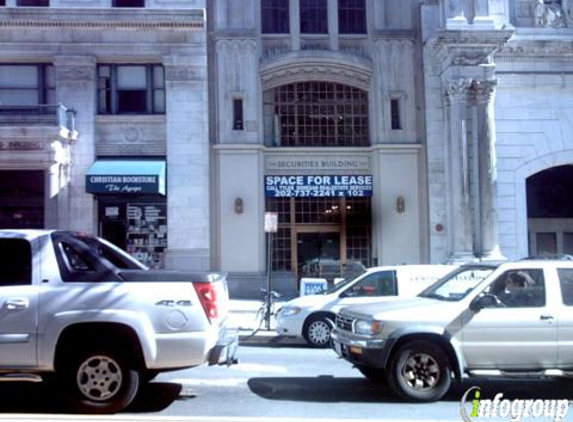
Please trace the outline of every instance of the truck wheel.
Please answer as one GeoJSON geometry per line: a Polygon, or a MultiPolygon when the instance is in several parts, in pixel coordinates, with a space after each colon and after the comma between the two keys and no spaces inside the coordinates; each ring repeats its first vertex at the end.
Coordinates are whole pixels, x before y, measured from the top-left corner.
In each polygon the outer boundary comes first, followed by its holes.
{"type": "Polygon", "coordinates": [[[334,326],[333,320],[325,316],[311,316],[305,323],[303,330],[303,337],[308,344],[315,347],[326,347],[330,345],[331,338],[330,336],[332,329],[334,326]]]}
{"type": "Polygon", "coordinates": [[[357,369],[369,380],[375,382],[382,382],[386,380],[387,378],[386,372],[382,369],[381,368],[377,368],[361,366],[357,366],[357,369]]]}
{"type": "Polygon", "coordinates": [[[111,350],[92,349],[76,355],[64,370],[62,381],[67,392],[71,404],[74,410],[84,413],[114,413],[122,410],[132,402],[137,392],[139,385],[139,373],[128,365],[121,355],[111,350]]]}
{"type": "Polygon", "coordinates": [[[394,393],[403,398],[412,401],[432,402],[441,399],[448,390],[451,384],[451,373],[445,353],[439,346],[427,341],[412,341],[402,345],[396,352],[391,359],[389,366],[388,379],[390,387],[394,393]]]}

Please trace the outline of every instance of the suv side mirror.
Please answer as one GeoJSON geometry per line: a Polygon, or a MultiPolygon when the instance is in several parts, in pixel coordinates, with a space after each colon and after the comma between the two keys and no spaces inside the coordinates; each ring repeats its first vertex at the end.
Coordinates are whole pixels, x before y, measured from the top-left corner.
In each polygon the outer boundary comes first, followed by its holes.
{"type": "Polygon", "coordinates": [[[471,302],[469,306],[469,309],[477,313],[482,309],[487,308],[496,308],[500,306],[500,302],[498,298],[494,295],[489,293],[485,293],[480,295],[471,302]]]}

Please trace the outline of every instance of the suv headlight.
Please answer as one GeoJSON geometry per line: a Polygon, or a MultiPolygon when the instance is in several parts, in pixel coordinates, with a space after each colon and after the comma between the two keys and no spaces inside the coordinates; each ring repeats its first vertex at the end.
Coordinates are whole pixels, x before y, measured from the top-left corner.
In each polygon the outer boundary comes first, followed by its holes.
{"type": "Polygon", "coordinates": [[[354,332],[358,334],[367,335],[375,335],[380,333],[382,329],[382,322],[375,320],[356,320],[354,324],[354,332]]]}
{"type": "Polygon", "coordinates": [[[296,306],[287,306],[283,308],[282,308],[280,312],[280,315],[284,317],[287,317],[296,315],[300,313],[301,312],[301,308],[296,306]]]}

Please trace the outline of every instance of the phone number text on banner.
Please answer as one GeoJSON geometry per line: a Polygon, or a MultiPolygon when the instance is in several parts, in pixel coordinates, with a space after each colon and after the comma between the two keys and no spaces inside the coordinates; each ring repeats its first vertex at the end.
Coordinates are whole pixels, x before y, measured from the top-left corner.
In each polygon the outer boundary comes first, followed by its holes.
{"type": "Polygon", "coordinates": [[[287,197],[372,197],[372,175],[310,175],[268,176],[265,176],[265,187],[266,197],[270,198],[287,197]]]}

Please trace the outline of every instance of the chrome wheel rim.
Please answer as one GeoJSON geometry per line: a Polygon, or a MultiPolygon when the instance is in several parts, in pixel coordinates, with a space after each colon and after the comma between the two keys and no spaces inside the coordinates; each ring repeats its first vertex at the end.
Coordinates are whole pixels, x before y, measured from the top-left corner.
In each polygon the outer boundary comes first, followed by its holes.
{"type": "Polygon", "coordinates": [[[423,353],[417,353],[410,356],[406,361],[402,371],[402,376],[409,388],[419,391],[429,390],[436,387],[440,379],[441,375],[439,364],[431,355],[423,353]]]}
{"type": "Polygon", "coordinates": [[[117,394],[121,387],[122,383],[122,374],[120,366],[115,360],[103,355],[94,355],[85,360],[78,368],[76,379],[78,387],[81,393],[87,398],[94,401],[102,401],[107,400],[117,394]]]}
{"type": "Polygon", "coordinates": [[[324,345],[329,341],[331,329],[329,325],[325,321],[319,320],[311,323],[308,328],[308,337],[313,344],[320,345],[324,345]]]}

